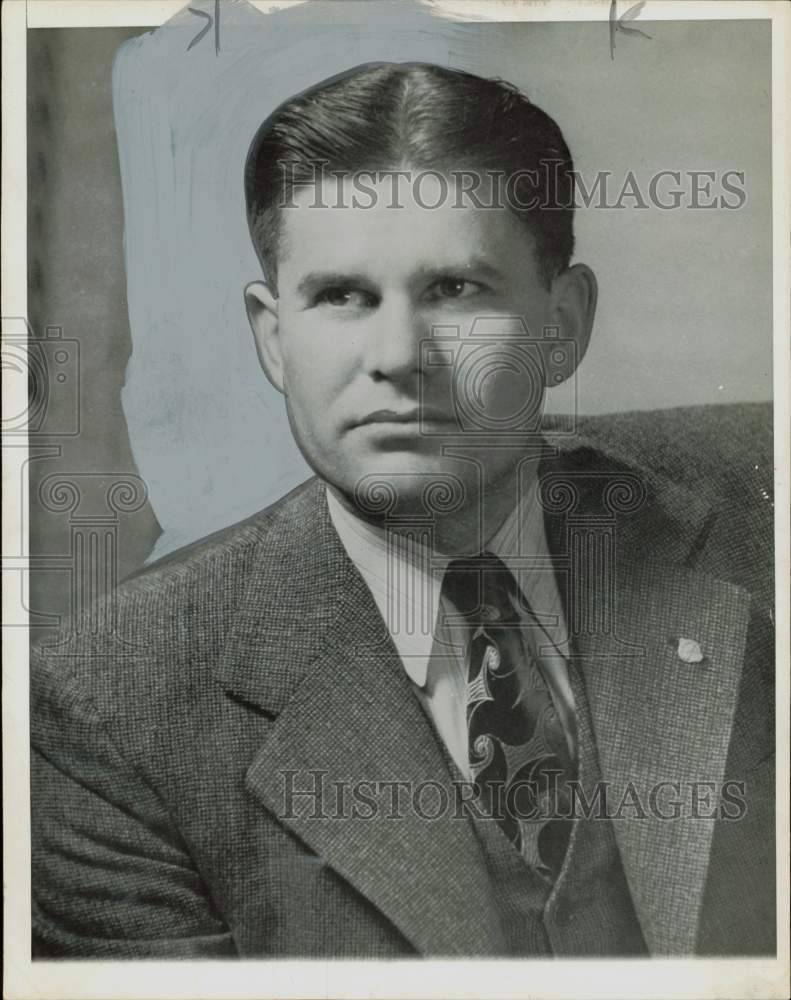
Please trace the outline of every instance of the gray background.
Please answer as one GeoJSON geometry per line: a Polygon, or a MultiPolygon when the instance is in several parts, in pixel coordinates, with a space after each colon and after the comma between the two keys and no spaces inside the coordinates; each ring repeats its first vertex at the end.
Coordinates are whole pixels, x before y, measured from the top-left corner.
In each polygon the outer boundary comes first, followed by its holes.
{"type": "MultiPolygon", "coordinates": [[[[768,399],[771,395],[770,27],[768,22],[640,22],[652,40],[618,35],[615,61],[611,61],[605,24],[485,25],[474,42],[480,70],[513,81],[559,121],[584,176],[609,168],[618,179],[630,169],[646,182],[654,170],[743,170],[748,203],[739,211],[590,210],[578,214],[578,258],[594,266],[600,281],[601,297],[594,341],[579,376],[579,411],[593,413],[702,403],[768,399]]],[[[31,550],[43,556],[69,549],[68,519],[42,510],[36,499],[37,484],[52,471],[117,473],[136,469],[120,398],[131,348],[123,249],[123,214],[111,89],[112,61],[121,42],[144,33],[138,29],[42,29],[28,31],[29,123],[29,316],[36,336],[53,324],[81,342],[80,436],[61,440],[61,457],[31,462],[31,550]]],[[[262,433],[263,447],[252,457],[248,447],[238,459],[256,467],[262,487],[246,499],[254,510],[285,491],[284,462],[299,471],[292,444],[279,435],[274,452],[262,433]]],[[[119,521],[119,569],[122,577],[147,559],[161,529],[149,505],[119,521]]],[[[31,608],[66,613],[69,599],[65,574],[41,570],[31,580],[31,608]]],[[[236,519],[222,512],[239,509],[232,467],[212,482],[224,484],[228,497],[214,498],[200,532],[236,519]]],[[[145,479],[155,479],[154,504],[168,492],[175,509],[186,482],[175,461],[172,483],[139,465],[145,479]]],[[[233,327],[239,339],[241,364],[257,364],[248,331],[233,327]]],[[[159,421],[166,439],[169,372],[163,367],[159,421]]],[[[229,391],[229,408],[244,422],[245,399],[229,391]]],[[[234,262],[239,289],[255,275],[234,262]]],[[[263,395],[266,407],[280,407],[279,400],[263,395]]],[[[318,63],[315,78],[328,75],[318,63]]]]}

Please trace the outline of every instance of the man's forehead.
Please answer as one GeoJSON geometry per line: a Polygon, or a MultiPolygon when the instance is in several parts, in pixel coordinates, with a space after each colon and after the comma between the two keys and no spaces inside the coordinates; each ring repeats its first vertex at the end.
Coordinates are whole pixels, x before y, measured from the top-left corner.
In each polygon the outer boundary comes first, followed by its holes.
{"type": "Polygon", "coordinates": [[[390,178],[374,180],[370,173],[329,179],[293,189],[280,212],[280,262],[288,260],[301,271],[313,270],[319,263],[360,268],[371,265],[385,253],[392,267],[401,261],[415,271],[449,267],[465,270],[488,271],[492,277],[506,270],[514,260],[528,255],[534,244],[526,226],[504,205],[480,205],[459,198],[450,185],[442,186],[437,175],[429,175],[415,187],[415,173],[402,174],[397,189],[390,178]]]}

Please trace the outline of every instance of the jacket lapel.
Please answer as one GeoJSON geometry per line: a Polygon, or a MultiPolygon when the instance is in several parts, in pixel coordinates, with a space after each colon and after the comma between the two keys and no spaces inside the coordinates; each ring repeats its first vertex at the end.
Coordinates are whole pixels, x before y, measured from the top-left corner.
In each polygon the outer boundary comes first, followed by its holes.
{"type": "Polygon", "coordinates": [[[218,669],[218,678],[227,690],[278,717],[246,774],[247,791],[381,911],[421,953],[429,954],[496,954],[500,942],[498,918],[479,846],[469,822],[455,817],[454,787],[435,734],[413,691],[370,592],[345,553],[329,518],[322,486],[314,483],[290,506],[288,520],[267,535],[278,539],[273,553],[269,542],[265,562],[279,568],[277,586],[260,572],[254,575],[218,669]],[[312,559],[305,555],[306,531],[313,547],[312,559]],[[297,794],[304,789],[319,790],[319,796],[297,794]]]}
{"type": "Polygon", "coordinates": [[[573,498],[563,512],[549,510],[548,533],[570,624],[573,659],[588,702],[610,814],[633,899],[649,949],[654,954],[693,953],[714,828],[713,810],[723,778],[744,655],[750,600],[745,590],[690,569],[716,514],[705,499],[624,466],[575,465],[568,456],[555,466],[545,463],[542,480],[544,490],[563,481],[574,483],[573,498]],[[697,664],[679,657],[678,640],[694,639],[705,658],[697,664]],[[671,815],[671,798],[683,800],[681,817],[662,819],[651,806],[671,815]],[[700,783],[699,817],[691,816],[693,788],[700,783]],[[620,481],[620,492],[607,492],[620,481]]]}

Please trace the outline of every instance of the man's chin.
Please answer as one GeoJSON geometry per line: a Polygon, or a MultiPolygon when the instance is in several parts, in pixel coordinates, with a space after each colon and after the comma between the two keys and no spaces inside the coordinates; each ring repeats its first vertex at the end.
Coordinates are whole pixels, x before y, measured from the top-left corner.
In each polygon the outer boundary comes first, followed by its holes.
{"type": "Polygon", "coordinates": [[[346,476],[342,488],[345,494],[362,513],[393,517],[449,513],[479,493],[480,475],[476,464],[439,454],[417,451],[390,451],[386,453],[372,453],[355,461],[354,476],[346,476]]]}

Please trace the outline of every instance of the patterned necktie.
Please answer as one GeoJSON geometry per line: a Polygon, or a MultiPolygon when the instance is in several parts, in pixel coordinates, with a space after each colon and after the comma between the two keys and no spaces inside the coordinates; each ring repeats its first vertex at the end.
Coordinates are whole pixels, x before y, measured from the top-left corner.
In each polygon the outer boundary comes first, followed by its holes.
{"type": "Polygon", "coordinates": [[[486,552],[472,559],[450,562],[443,583],[443,593],[458,611],[468,629],[467,657],[467,719],[470,765],[481,805],[494,816],[526,862],[548,880],[557,875],[565,854],[571,823],[565,782],[574,778],[574,766],[563,726],[538,663],[530,649],[525,621],[534,621],[512,574],[498,557],[486,552]]]}

